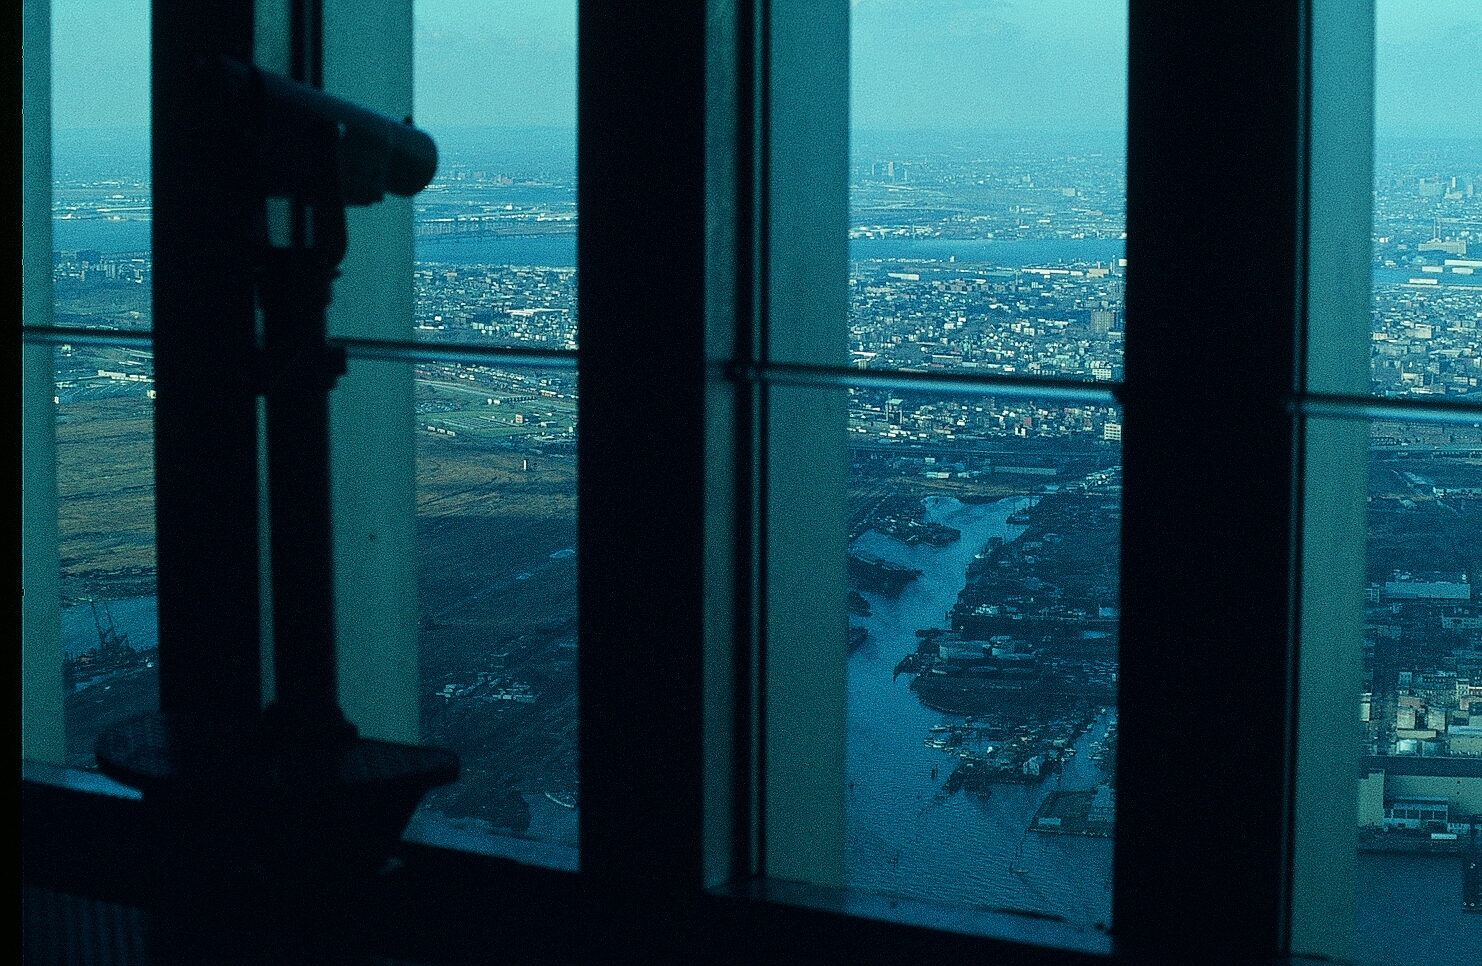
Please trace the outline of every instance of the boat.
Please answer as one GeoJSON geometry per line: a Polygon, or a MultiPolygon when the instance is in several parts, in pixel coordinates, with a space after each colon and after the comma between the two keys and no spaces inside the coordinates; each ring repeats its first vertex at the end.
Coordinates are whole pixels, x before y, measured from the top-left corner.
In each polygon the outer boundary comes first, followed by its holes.
{"type": "Polygon", "coordinates": [[[865,590],[890,595],[897,593],[908,583],[922,575],[922,570],[904,565],[889,562],[875,556],[851,552],[848,559],[849,576],[865,590]]]}
{"type": "MultiPolygon", "coordinates": [[[[1014,874],[1021,875],[1027,874],[1029,870],[1023,865],[1022,858],[1024,843],[1024,839],[1022,838],[1016,850],[1015,856],[1009,867],[1009,871],[1014,874]]],[[[1027,830],[1025,834],[1027,838],[1027,830]]]]}

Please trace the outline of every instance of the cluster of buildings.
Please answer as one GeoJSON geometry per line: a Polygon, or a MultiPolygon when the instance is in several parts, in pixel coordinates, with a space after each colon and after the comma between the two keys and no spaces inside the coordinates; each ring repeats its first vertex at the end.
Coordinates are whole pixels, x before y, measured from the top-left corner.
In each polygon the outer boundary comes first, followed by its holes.
{"type": "Polygon", "coordinates": [[[448,683],[435,695],[447,702],[466,698],[486,703],[498,701],[509,701],[522,704],[533,704],[538,699],[530,684],[516,681],[512,678],[499,676],[487,671],[479,671],[473,681],[465,683],[448,683]]]}
{"type": "Polygon", "coordinates": [[[1370,584],[1366,590],[1365,663],[1367,689],[1360,695],[1360,716],[1365,728],[1365,753],[1358,791],[1358,818],[1363,846],[1373,848],[1457,848],[1482,819],[1482,606],[1473,603],[1474,584],[1468,573],[1415,573],[1395,570],[1390,579],[1370,584]]]}
{"type": "Polygon", "coordinates": [[[152,260],[148,253],[106,253],[96,250],[53,251],[53,274],[54,284],[81,283],[104,281],[148,285],[152,280],[152,260]]]}
{"type": "Polygon", "coordinates": [[[1371,360],[1371,384],[1375,392],[1388,396],[1460,395],[1479,393],[1479,380],[1482,376],[1482,260],[1478,260],[1475,286],[1447,285],[1421,285],[1419,281],[1376,285],[1373,297],[1371,360]]]}
{"type": "Polygon", "coordinates": [[[1373,224],[1375,264],[1388,267],[1416,267],[1441,264],[1445,257],[1466,258],[1470,246],[1474,259],[1482,245],[1482,164],[1467,143],[1382,141],[1376,146],[1373,224]]]}
{"type": "Polygon", "coordinates": [[[1123,338],[1121,315],[1123,268],[1107,264],[1017,270],[956,263],[856,262],[850,278],[851,302],[849,344],[851,362],[858,368],[918,370],[973,370],[996,374],[1077,376],[1097,382],[1121,378],[1123,338]]]}
{"type": "Polygon", "coordinates": [[[1358,786],[1358,820],[1361,848],[1436,851],[1452,851],[1466,845],[1474,827],[1482,831],[1482,767],[1475,761],[1450,758],[1434,759],[1413,759],[1386,757],[1366,757],[1363,762],[1363,775],[1358,786]]]}
{"type": "Polygon", "coordinates": [[[419,335],[435,334],[439,342],[537,346],[552,349],[575,349],[577,344],[576,273],[575,268],[489,265],[455,265],[422,262],[415,268],[415,325],[419,335]]]}
{"type": "MultiPolygon", "coordinates": [[[[151,350],[64,344],[57,347],[54,402],[60,406],[76,402],[127,397],[154,398],[153,357],[151,350]]],[[[65,419],[67,415],[63,410],[58,417],[65,419]]]]}
{"type": "Polygon", "coordinates": [[[1028,141],[1007,142],[1004,138],[985,137],[981,144],[880,144],[859,146],[851,165],[852,238],[904,236],[977,239],[1122,238],[1125,231],[1125,146],[1113,137],[1100,144],[1084,138],[1075,144],[1028,141]]]}
{"type": "Polygon", "coordinates": [[[1381,143],[1376,158],[1374,217],[1374,263],[1376,270],[1372,317],[1371,378],[1374,391],[1385,396],[1465,395],[1477,393],[1482,370],[1482,163],[1462,153],[1448,153],[1443,143],[1421,147],[1381,143]]]}
{"type": "Polygon", "coordinates": [[[1366,588],[1366,665],[1370,688],[1361,694],[1360,717],[1365,724],[1368,753],[1376,755],[1458,756],[1482,759],[1482,607],[1473,605],[1473,587],[1467,574],[1416,574],[1396,570],[1392,579],[1366,588]]]}
{"type": "MultiPolygon", "coordinates": [[[[849,394],[848,430],[851,447],[947,444],[963,449],[1008,437],[1030,440],[1076,439],[1112,443],[1120,441],[1121,417],[1118,408],[1084,403],[1055,404],[1054,400],[999,399],[991,396],[955,398],[901,397],[891,392],[871,389],[852,389],[849,394]]],[[[965,455],[961,458],[930,457],[931,463],[921,462],[920,474],[934,478],[972,478],[984,473],[1013,472],[1027,476],[1056,476],[1059,464],[1038,459],[1020,444],[1013,453],[965,455]]]]}

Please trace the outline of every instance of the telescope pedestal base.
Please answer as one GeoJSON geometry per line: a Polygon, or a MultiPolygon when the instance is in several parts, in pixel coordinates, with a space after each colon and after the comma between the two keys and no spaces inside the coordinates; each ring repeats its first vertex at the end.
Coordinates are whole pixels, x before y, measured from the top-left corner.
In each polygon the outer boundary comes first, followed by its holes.
{"type": "Polygon", "coordinates": [[[279,886],[315,889],[369,877],[385,865],[424,793],[458,778],[458,759],[451,751],[351,737],[319,742],[258,728],[231,730],[194,719],[150,713],[127,720],[103,733],[96,746],[100,771],[142,792],[162,847],[177,854],[163,857],[189,876],[189,868],[212,873],[206,880],[219,881],[222,872],[269,878],[279,886]]]}

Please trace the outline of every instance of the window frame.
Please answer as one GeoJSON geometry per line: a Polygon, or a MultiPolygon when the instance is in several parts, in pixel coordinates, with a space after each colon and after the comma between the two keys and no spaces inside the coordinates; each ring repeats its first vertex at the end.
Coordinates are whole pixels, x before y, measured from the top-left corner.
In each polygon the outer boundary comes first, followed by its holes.
{"type": "MultiPolygon", "coordinates": [[[[838,820],[799,820],[815,791],[775,771],[775,669],[794,647],[775,633],[769,516],[786,500],[767,472],[796,442],[768,429],[771,388],[789,366],[818,360],[773,353],[786,328],[767,286],[782,237],[768,232],[799,213],[776,202],[777,147],[798,119],[774,113],[778,89],[794,82],[775,32],[799,26],[766,0],[634,4],[585,0],[579,20],[581,263],[580,685],[582,809],[580,872],[567,873],[412,843],[365,920],[367,948],[421,960],[476,960],[493,945],[537,961],[641,951],[650,958],[763,960],[804,956],[877,964],[933,954],[1073,964],[1105,957],[1056,947],[1053,924],[1041,944],[1013,939],[1018,922],[982,917],[980,935],[850,916],[825,867],[786,867],[778,843],[838,820]],[[767,880],[779,870],[814,886],[767,880]]],[[[1206,233],[1252,242],[1237,258],[1260,284],[1256,310],[1240,314],[1215,280],[1198,278],[1216,337],[1179,342],[1180,293],[1129,285],[1124,475],[1122,730],[1114,906],[1115,951],[1135,956],[1185,950],[1264,958],[1342,950],[1342,936],[1307,936],[1299,886],[1322,879],[1301,867],[1303,821],[1322,800],[1303,789],[1308,771],[1340,789],[1345,766],[1298,744],[1306,653],[1311,605],[1301,578],[1345,551],[1311,539],[1326,484],[1307,471],[1324,444],[1306,431],[1323,404],[1350,417],[1385,405],[1340,382],[1322,382],[1311,350],[1344,341],[1318,325],[1326,297],[1307,288],[1318,239],[1334,232],[1367,255],[1368,234],[1327,212],[1321,186],[1308,176],[1338,137],[1319,122],[1339,109],[1372,123],[1372,106],[1323,83],[1329,69],[1316,42],[1364,0],[1296,0],[1233,10],[1226,4],[1130,0],[1129,260],[1146,279],[1179,262],[1206,233]],[[1215,629],[1213,617],[1242,617],[1240,640],[1253,642],[1253,699],[1239,713],[1210,714],[1200,696],[1217,687],[1229,665],[1187,642],[1190,628],[1215,629]],[[1214,589],[1239,593],[1249,614],[1200,612],[1190,570],[1232,532],[1251,530],[1214,589]],[[1225,771],[1183,776],[1170,810],[1161,713],[1190,725],[1173,745],[1184,761],[1224,755],[1225,771]],[[1204,210],[1188,201],[1223,175],[1238,144],[1246,189],[1204,210]],[[1209,487],[1227,451],[1211,443],[1210,422],[1244,438],[1240,480],[1209,487]],[[1274,350],[1232,367],[1228,348],[1253,331],[1274,350]],[[1167,586],[1186,587],[1186,607],[1162,610],[1167,586]],[[1183,456],[1182,485],[1166,490],[1171,454],[1183,456]],[[1230,864],[1230,828],[1253,863],[1230,864]],[[1170,811],[1190,816],[1169,829],[1170,811]]],[[[69,826],[38,821],[51,809],[118,829],[137,819],[138,802],[67,788],[55,773],[23,763],[23,854],[28,876],[86,893],[143,899],[109,878],[116,862],[61,869],[51,860],[69,826]]],[[[1342,530],[1353,477],[1337,469],[1329,532],[1342,530]]],[[[1365,170],[1337,174],[1338,188],[1370,192],[1365,170]]],[[[824,82],[838,86],[848,60],[826,62],[824,82]]],[[[1372,56],[1372,35],[1346,41],[1358,56],[1372,56]]],[[[1351,910],[1351,881],[1325,891],[1351,910]]],[[[156,0],[157,20],[190,6],[156,0]]],[[[243,646],[242,689],[257,679],[243,646]]],[[[1324,451],[1352,458],[1351,438],[1324,451]]]]}

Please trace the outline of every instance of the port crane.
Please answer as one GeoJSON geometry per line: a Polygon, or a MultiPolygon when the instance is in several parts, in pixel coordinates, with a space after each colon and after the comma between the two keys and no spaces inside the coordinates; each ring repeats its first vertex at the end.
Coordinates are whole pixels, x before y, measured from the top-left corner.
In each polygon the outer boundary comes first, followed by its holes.
{"type": "Polygon", "coordinates": [[[99,656],[106,656],[118,649],[131,649],[127,633],[120,634],[117,630],[106,601],[102,601],[102,613],[100,617],[98,600],[89,600],[99,641],[99,656]]]}

